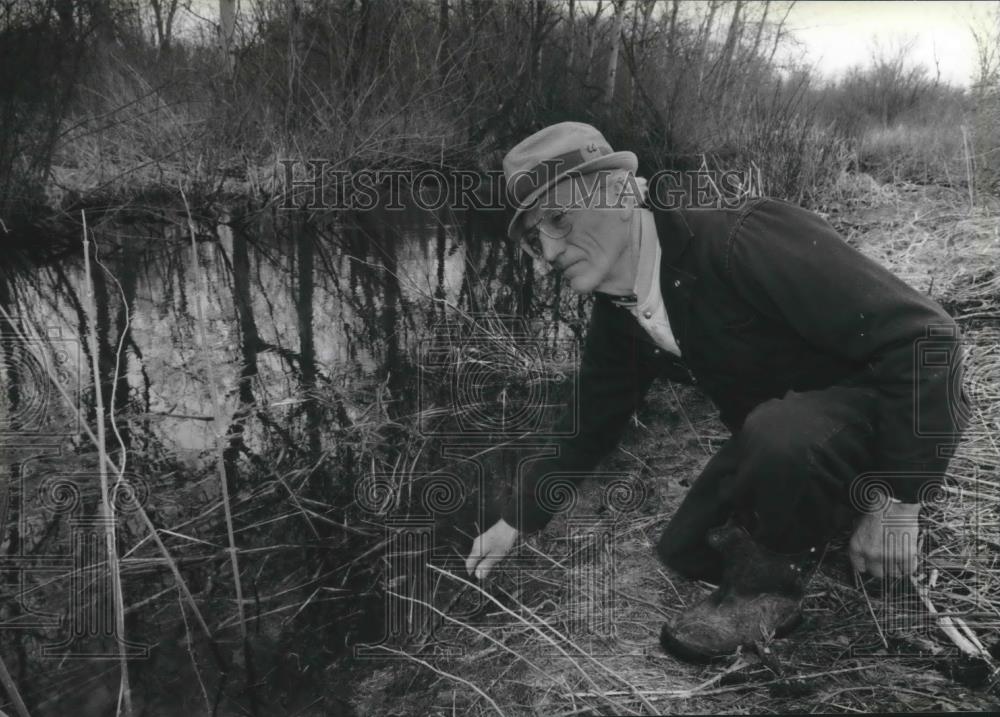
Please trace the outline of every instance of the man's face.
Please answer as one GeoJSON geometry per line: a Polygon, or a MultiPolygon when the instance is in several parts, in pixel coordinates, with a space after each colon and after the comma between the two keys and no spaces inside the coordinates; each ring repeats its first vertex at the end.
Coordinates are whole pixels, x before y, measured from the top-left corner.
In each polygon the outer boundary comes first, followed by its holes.
{"type": "Polygon", "coordinates": [[[573,291],[580,294],[602,291],[613,293],[629,293],[632,289],[631,285],[623,288],[620,274],[623,258],[630,245],[630,209],[614,208],[615,192],[607,192],[607,182],[594,189],[594,178],[582,177],[562,181],[549,190],[534,207],[523,215],[522,223],[530,242],[541,250],[542,258],[563,275],[573,291]],[[537,239],[532,242],[529,237],[536,235],[537,239]]]}

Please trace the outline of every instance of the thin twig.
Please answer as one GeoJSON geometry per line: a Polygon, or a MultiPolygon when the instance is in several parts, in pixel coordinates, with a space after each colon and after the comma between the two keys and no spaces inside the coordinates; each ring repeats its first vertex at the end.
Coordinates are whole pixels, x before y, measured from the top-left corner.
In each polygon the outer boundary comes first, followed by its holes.
{"type": "Polygon", "coordinates": [[[379,648],[395,654],[401,655],[424,666],[439,675],[447,679],[453,680],[467,686],[473,690],[489,703],[492,708],[502,717],[506,716],[494,700],[480,688],[470,681],[436,667],[425,661],[408,653],[388,647],[384,645],[379,645],[379,648]]]}
{"type": "MultiPolygon", "coordinates": [[[[597,690],[601,689],[585,669],[563,649],[559,641],[563,642],[576,650],[601,670],[629,687],[635,693],[639,692],[633,685],[602,663],[596,660],[585,651],[581,649],[567,637],[540,618],[532,611],[522,604],[521,606],[535,622],[530,621],[514,612],[480,587],[459,576],[444,570],[435,565],[427,564],[428,568],[445,575],[464,584],[472,586],[504,612],[517,620],[533,631],[553,647],[574,666],[587,682],[597,690]],[[547,628],[555,637],[549,635],[547,631],[543,630],[540,626],[547,628]]],[[[652,705],[646,704],[649,710],[654,712],[652,705]]],[[[619,708],[622,706],[611,703],[613,707],[619,708]]]]}
{"type": "MultiPolygon", "coordinates": [[[[872,669],[870,665],[853,667],[801,675],[794,675],[757,683],[749,683],[729,686],[698,692],[697,696],[711,696],[746,689],[764,687],[775,684],[786,684],[790,682],[872,669]]],[[[685,699],[692,695],[692,690],[699,688],[692,688],[688,690],[646,690],[641,693],[648,699],[685,699]]],[[[580,698],[607,696],[612,697],[628,697],[629,693],[623,690],[615,690],[602,693],[578,692],[565,695],[580,698]]]]}
{"type": "Polygon", "coordinates": [[[178,605],[187,637],[186,644],[191,661],[193,669],[201,691],[206,703],[206,707],[211,711],[211,701],[209,696],[198,666],[196,657],[194,653],[193,642],[187,620],[183,601],[178,598],[178,605]]]}
{"type": "Polygon", "coordinates": [[[856,578],[861,588],[866,601],[867,606],[877,630],[879,636],[884,648],[888,650],[889,646],[879,622],[876,616],[871,602],[864,584],[864,579],[860,574],[856,573],[856,578]]]}
{"type": "Polygon", "coordinates": [[[113,498],[109,489],[107,465],[110,461],[106,450],[105,417],[101,372],[99,367],[96,317],[97,313],[90,261],[90,248],[85,211],[81,210],[83,234],[84,266],[87,287],[85,294],[88,298],[88,327],[87,338],[90,349],[94,389],[99,460],[99,477],[104,524],[105,547],[112,584],[113,602],[116,635],[119,645],[120,680],[119,691],[119,705],[123,707],[126,717],[132,717],[132,700],[129,680],[127,646],[124,617],[124,602],[122,590],[120,561],[117,552],[116,519],[113,498]]]}
{"type": "Polygon", "coordinates": [[[18,717],[31,717],[13,679],[10,674],[1,655],[0,657],[0,683],[4,688],[17,713],[18,717]]]}
{"type": "MultiPolygon", "coordinates": [[[[222,418],[223,407],[220,400],[212,361],[208,359],[207,364],[209,372],[208,380],[215,417],[215,429],[217,453],[217,467],[228,542],[228,549],[236,596],[240,633],[245,665],[248,670],[252,667],[250,656],[242,587],[234,530],[228,483],[226,475],[223,438],[226,433],[222,418]]],[[[208,290],[207,282],[199,266],[195,227],[183,186],[179,184],[179,190],[185,207],[191,243],[191,256],[192,270],[199,286],[197,293],[198,329],[197,333],[199,345],[204,355],[207,345],[204,332],[205,316],[204,303],[208,290]]],[[[256,702],[253,681],[248,679],[252,708],[256,713],[256,702]]]]}
{"type": "Polygon", "coordinates": [[[701,435],[696,430],[686,410],[680,400],[672,381],[668,383],[679,410],[686,423],[698,442],[700,448],[704,451],[706,455],[710,455],[712,453],[709,449],[702,441],[701,435]]]}
{"type": "MultiPolygon", "coordinates": [[[[530,660],[525,656],[516,652],[502,641],[495,638],[488,633],[471,624],[465,623],[447,614],[447,610],[441,610],[432,604],[413,597],[387,590],[387,594],[410,601],[418,605],[429,608],[444,620],[471,631],[495,644],[502,649],[525,663],[545,677],[551,677],[551,672],[547,671],[530,660]]],[[[468,587],[462,587],[462,594],[466,591],[468,587]]]]}
{"type": "Polygon", "coordinates": [[[911,576],[910,581],[932,616],[936,616],[938,624],[942,630],[956,646],[965,654],[974,658],[981,658],[990,661],[988,653],[983,652],[964,636],[960,633],[949,616],[940,614],[930,599],[927,588],[919,583],[911,576]]]}
{"type": "MultiPolygon", "coordinates": [[[[134,508],[170,569],[178,585],[192,609],[199,625],[209,641],[213,653],[221,668],[225,667],[213,635],[179,570],[177,563],[163,542],[144,507],[137,503],[134,508]]],[[[80,427],[96,450],[100,442],[86,421],[80,406],[68,393],[48,362],[42,362],[47,375],[66,407],[77,414],[80,427]]],[[[12,327],[16,336],[22,341],[29,344],[29,338],[18,326],[2,304],[0,304],[0,313],[12,327]]],[[[117,466],[111,462],[106,453],[103,457],[104,464],[113,470],[117,470],[117,466]]]]}

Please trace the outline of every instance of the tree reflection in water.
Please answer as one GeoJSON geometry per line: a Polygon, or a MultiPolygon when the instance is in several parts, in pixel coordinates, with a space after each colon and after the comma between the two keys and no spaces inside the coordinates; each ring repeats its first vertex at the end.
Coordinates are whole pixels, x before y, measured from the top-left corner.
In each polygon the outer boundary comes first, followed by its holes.
{"type": "MultiPolygon", "coordinates": [[[[469,441],[435,435],[421,428],[428,413],[458,411],[454,384],[422,385],[421,345],[444,323],[468,326],[478,316],[514,315],[545,320],[535,337],[550,343],[569,337],[586,307],[554,294],[551,280],[536,281],[532,265],[505,236],[503,213],[393,211],[316,215],[299,212],[237,212],[196,222],[197,263],[208,279],[202,286],[191,270],[191,245],[182,211],[152,209],[89,217],[103,270],[94,272],[98,358],[104,404],[115,409],[106,449],[148,493],[144,504],[215,639],[196,632],[176,600],[156,597],[176,593],[173,576],[139,520],[124,515],[119,532],[131,639],[157,646],[148,660],[136,663],[133,689],[164,709],[201,710],[197,695],[173,694],[151,675],[169,673],[178,684],[194,678],[192,654],[213,700],[237,700],[247,677],[223,646],[235,632],[219,490],[212,478],[220,442],[240,555],[241,580],[254,601],[250,651],[257,675],[276,670],[285,677],[258,695],[265,703],[318,688],[302,668],[301,657],[329,664],[353,644],[377,643],[384,625],[387,516],[427,514],[421,491],[437,476],[454,475],[470,488],[436,525],[434,560],[457,555],[495,510],[493,503],[516,464],[509,450],[470,461],[469,441]],[[359,499],[358,486],[375,475],[385,480],[381,513],[359,499]],[[205,346],[198,343],[198,301],[203,301],[205,346]],[[215,380],[222,406],[214,406],[209,382],[215,380]],[[300,657],[296,668],[289,660],[290,645],[300,657]],[[225,432],[213,433],[219,410],[225,432]],[[184,645],[168,635],[189,635],[184,645]]],[[[0,288],[0,306],[43,337],[29,348],[11,339],[13,327],[1,319],[4,434],[17,436],[4,444],[0,554],[32,567],[32,556],[67,553],[65,518],[39,498],[38,488],[53,474],[69,474],[80,490],[80,514],[94,515],[98,508],[96,456],[44,373],[25,374],[24,350],[55,360],[63,338],[72,341],[80,357],[59,370],[91,427],[97,419],[86,353],[82,262],[74,250],[50,262],[5,261],[0,288]],[[48,395],[48,404],[29,434],[16,420],[32,392],[48,395]]],[[[93,671],[91,663],[76,660],[71,671],[32,658],[38,640],[56,642],[72,630],[72,621],[4,633],[17,657],[22,686],[37,704],[69,704],[68,674],[93,671]]],[[[491,339],[490,385],[475,386],[484,401],[515,400],[535,389],[536,372],[513,374],[500,360],[512,345],[501,333],[491,339]]],[[[63,610],[72,570],[60,575],[23,572],[34,605],[55,612],[63,610]]],[[[14,573],[7,572],[3,614],[15,621],[24,617],[14,573]]],[[[111,635],[83,636],[108,648],[111,635]]]]}

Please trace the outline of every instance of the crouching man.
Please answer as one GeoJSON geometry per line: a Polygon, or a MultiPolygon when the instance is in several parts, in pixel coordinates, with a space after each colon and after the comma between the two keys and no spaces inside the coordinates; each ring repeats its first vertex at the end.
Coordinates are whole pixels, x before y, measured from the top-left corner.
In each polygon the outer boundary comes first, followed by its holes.
{"type": "Polygon", "coordinates": [[[542,528],[551,517],[537,498],[547,475],[587,472],[616,445],[626,423],[656,376],[698,386],[712,399],[731,435],[689,490],[658,542],[659,558],[685,576],[719,584],[718,590],[662,628],[663,648],[688,659],[712,659],[792,628],[800,614],[807,568],[833,534],[855,522],[849,553],[855,569],[878,576],[911,574],[916,568],[917,519],[922,491],[939,482],[948,462],[941,440],[957,440],[961,411],[948,403],[960,382],[957,328],[941,307],[850,247],[821,217],[783,201],[757,198],[736,209],[644,209],[645,181],[634,176],[638,161],[632,152],[614,152],[598,130],[585,124],[567,122],[545,128],[514,147],[504,158],[505,179],[516,210],[508,231],[535,260],[559,272],[576,293],[596,295],[579,370],[579,431],[560,443],[558,456],[530,463],[499,521],[475,539],[467,563],[468,572],[482,578],[511,550],[519,535],[542,528]],[[874,486],[891,495],[880,510],[860,512],[852,496],[870,494],[874,486]],[[930,334],[941,348],[934,360],[921,361],[916,349],[930,334]]]}

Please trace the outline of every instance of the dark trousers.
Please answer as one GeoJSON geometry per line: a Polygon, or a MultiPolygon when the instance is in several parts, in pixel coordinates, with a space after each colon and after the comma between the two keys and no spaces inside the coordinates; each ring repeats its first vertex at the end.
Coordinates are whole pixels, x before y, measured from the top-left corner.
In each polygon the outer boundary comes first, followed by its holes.
{"type": "Polygon", "coordinates": [[[752,410],[743,424],[712,457],[690,489],[659,540],[657,551],[663,563],[689,577],[717,582],[721,573],[720,555],[706,544],[706,531],[732,520],[746,528],[757,544],[781,554],[807,553],[812,547],[820,551],[833,535],[849,526],[856,514],[850,507],[849,488],[854,477],[873,469],[875,392],[865,388],[836,386],[825,389],[800,393],[789,391],[783,398],[766,401],[752,410]]]}

